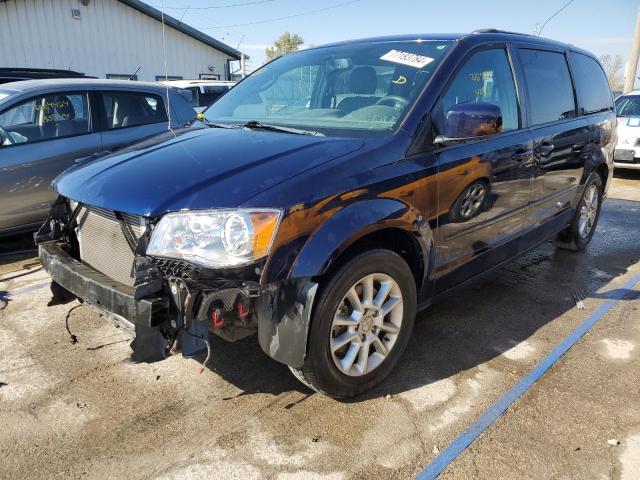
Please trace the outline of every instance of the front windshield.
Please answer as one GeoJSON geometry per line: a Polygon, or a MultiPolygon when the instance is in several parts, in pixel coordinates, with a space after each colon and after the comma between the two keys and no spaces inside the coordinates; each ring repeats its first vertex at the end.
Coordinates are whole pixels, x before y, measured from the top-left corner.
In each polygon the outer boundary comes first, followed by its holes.
{"type": "Polygon", "coordinates": [[[634,116],[640,116],[640,96],[632,95],[634,96],[623,96],[618,98],[615,102],[617,112],[617,116],[625,117],[634,116]]]}
{"type": "Polygon", "coordinates": [[[206,121],[211,123],[237,125],[253,121],[266,124],[316,131],[326,135],[349,136],[392,131],[402,119],[437,67],[452,42],[446,41],[395,41],[341,45],[308,50],[286,55],[256,71],[228,92],[205,112],[206,121]]]}

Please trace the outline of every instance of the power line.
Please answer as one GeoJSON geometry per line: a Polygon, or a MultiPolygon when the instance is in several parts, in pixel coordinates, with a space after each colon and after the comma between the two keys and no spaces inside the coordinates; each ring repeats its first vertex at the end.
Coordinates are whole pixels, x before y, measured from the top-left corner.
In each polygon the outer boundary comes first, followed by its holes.
{"type": "Polygon", "coordinates": [[[208,10],[215,9],[230,8],[244,6],[254,5],[272,2],[277,0],[256,0],[254,1],[231,4],[211,6],[196,7],[184,6],[180,7],[176,6],[155,6],[164,9],[179,10],[208,10]]]}
{"type": "Polygon", "coordinates": [[[343,2],[333,5],[319,9],[312,10],[295,14],[275,18],[267,19],[259,21],[235,24],[227,25],[221,25],[205,27],[195,27],[202,30],[211,29],[231,28],[235,27],[248,26],[278,21],[299,17],[317,13],[319,13],[362,1],[360,0],[351,0],[349,1],[343,2]]]}
{"type": "Polygon", "coordinates": [[[570,5],[570,4],[574,2],[576,0],[570,0],[552,15],[544,22],[540,28],[537,33],[537,36],[540,36],[541,33],[544,28],[548,22],[570,5]]]}

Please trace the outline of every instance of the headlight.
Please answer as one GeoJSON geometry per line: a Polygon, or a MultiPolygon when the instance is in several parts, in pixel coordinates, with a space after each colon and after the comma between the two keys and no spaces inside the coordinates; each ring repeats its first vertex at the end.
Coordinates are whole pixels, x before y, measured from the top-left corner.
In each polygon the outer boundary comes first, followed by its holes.
{"type": "Polygon", "coordinates": [[[208,267],[225,267],[246,264],[264,257],[269,253],[280,217],[280,210],[207,210],[171,213],[163,216],[153,231],[146,253],[150,255],[184,259],[208,267]]]}

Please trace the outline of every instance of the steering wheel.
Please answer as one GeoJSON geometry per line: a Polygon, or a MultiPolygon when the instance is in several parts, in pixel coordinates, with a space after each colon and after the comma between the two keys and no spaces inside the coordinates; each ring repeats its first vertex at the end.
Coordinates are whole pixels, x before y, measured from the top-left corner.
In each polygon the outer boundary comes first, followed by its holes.
{"type": "Polygon", "coordinates": [[[7,140],[8,144],[12,144],[12,138],[4,128],[0,127],[0,138],[4,139],[3,140],[1,144],[0,142],[0,146],[4,145],[5,140],[6,142],[7,140]]]}
{"type": "Polygon", "coordinates": [[[403,97],[394,95],[390,95],[382,98],[376,102],[376,105],[384,105],[389,106],[393,108],[401,109],[405,108],[408,104],[408,100],[403,97]]]}

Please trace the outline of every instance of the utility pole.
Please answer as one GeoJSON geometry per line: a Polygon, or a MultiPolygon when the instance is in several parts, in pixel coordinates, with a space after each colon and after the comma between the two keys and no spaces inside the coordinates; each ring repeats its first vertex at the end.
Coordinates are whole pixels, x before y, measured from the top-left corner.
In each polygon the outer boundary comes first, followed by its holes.
{"type": "Polygon", "coordinates": [[[626,73],[623,93],[627,93],[633,90],[637,71],[638,59],[640,52],[640,9],[639,7],[636,21],[635,30],[632,45],[628,68],[626,73]]]}

